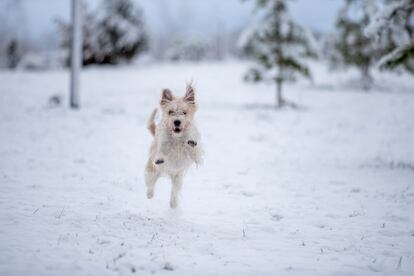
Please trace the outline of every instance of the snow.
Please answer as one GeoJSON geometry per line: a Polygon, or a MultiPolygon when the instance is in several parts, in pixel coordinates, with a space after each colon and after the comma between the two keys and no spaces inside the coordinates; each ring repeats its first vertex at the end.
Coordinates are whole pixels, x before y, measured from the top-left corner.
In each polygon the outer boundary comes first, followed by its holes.
{"type": "Polygon", "coordinates": [[[68,71],[22,72],[0,71],[0,275],[146,275],[153,274],[174,275],[414,275],[414,83],[411,76],[376,75],[378,86],[369,93],[356,91],[346,83],[358,73],[333,74],[320,64],[313,64],[314,85],[304,81],[286,87],[286,97],[304,107],[299,110],[273,110],[274,87],[263,84],[255,85],[243,83],[241,79],[249,64],[231,61],[224,63],[184,64],[165,64],[142,67],[113,67],[91,68],[83,72],[81,86],[81,109],[73,112],[67,108],[68,71]],[[146,200],[143,173],[151,138],[145,127],[147,118],[159,99],[161,88],[168,87],[178,94],[184,94],[185,80],[195,80],[200,109],[197,118],[206,154],[203,166],[191,169],[184,181],[180,209],[170,210],[168,202],[170,183],[164,180],[157,184],[155,199],[146,200]],[[52,97],[63,98],[64,106],[47,104],[52,97]]]}
{"type": "Polygon", "coordinates": [[[405,26],[397,26],[405,22],[394,22],[393,19],[395,16],[397,11],[407,9],[413,5],[412,0],[403,0],[395,1],[395,3],[391,2],[380,10],[375,6],[375,3],[370,0],[365,0],[366,9],[369,14],[371,18],[369,25],[365,29],[365,33],[367,36],[374,37],[380,35],[385,29],[390,28],[394,31],[398,31],[402,34],[399,34],[401,38],[395,39],[395,43],[397,43],[397,46],[401,46],[401,44],[405,44],[409,42],[409,36],[407,39],[407,35],[404,30],[403,32],[399,31],[405,26]]]}
{"type": "Polygon", "coordinates": [[[122,48],[123,47],[130,47],[140,41],[146,36],[141,19],[142,17],[142,13],[140,9],[134,6],[130,0],[116,1],[108,0],[103,2],[96,12],[98,25],[102,25],[106,26],[99,28],[95,35],[95,43],[104,42],[102,46],[105,51],[111,51],[112,47],[122,48]],[[116,30],[120,36],[113,46],[112,38],[110,33],[108,33],[107,29],[116,30]]]}
{"type": "MultiPolygon", "coordinates": [[[[414,44],[414,40],[410,31],[410,24],[412,24],[412,12],[414,5],[414,0],[403,0],[390,2],[380,9],[378,9],[372,0],[365,0],[366,9],[369,15],[370,21],[364,31],[367,36],[375,39],[379,48],[387,49],[392,45],[393,49],[389,51],[380,60],[377,65],[380,68],[384,68],[391,67],[386,64],[389,63],[395,63],[401,65],[404,61],[399,61],[405,52],[409,53],[414,44]]],[[[406,58],[407,62],[409,62],[410,58],[406,58]]]]}

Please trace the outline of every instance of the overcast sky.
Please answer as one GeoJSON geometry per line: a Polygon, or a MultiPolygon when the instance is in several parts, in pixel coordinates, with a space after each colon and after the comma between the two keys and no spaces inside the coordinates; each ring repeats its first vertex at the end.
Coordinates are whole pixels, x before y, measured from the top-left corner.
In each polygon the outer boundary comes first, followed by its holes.
{"type": "MultiPolygon", "coordinates": [[[[144,11],[147,26],[152,32],[161,33],[171,30],[165,30],[166,26],[173,28],[182,35],[194,35],[215,32],[218,28],[227,30],[231,30],[243,27],[252,19],[253,1],[229,0],[133,0],[140,4],[144,11]]],[[[53,22],[53,19],[59,17],[68,20],[70,15],[70,0],[21,0],[23,4],[23,12],[25,19],[18,21],[27,26],[21,28],[34,40],[42,41],[44,38],[52,36],[56,33],[56,27],[53,22]]],[[[315,30],[324,31],[328,31],[332,29],[336,13],[339,6],[343,1],[341,0],[293,0],[290,7],[291,15],[302,24],[315,30]]],[[[90,8],[96,8],[101,0],[89,0],[84,2],[86,2],[90,8]]]]}

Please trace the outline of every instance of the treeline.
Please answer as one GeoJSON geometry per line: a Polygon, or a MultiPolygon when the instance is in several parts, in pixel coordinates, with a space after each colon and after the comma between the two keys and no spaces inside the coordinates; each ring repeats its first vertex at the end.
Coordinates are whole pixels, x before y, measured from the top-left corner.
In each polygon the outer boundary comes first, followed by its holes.
{"type": "MultiPolygon", "coordinates": [[[[318,59],[328,61],[332,68],[351,67],[357,68],[361,73],[362,86],[367,90],[371,87],[373,80],[371,72],[375,66],[381,70],[404,71],[414,74],[414,24],[413,20],[414,0],[343,0],[343,5],[337,12],[334,32],[329,34],[321,34],[315,37],[314,33],[300,24],[290,16],[289,7],[291,0],[254,0],[257,6],[255,23],[244,30],[238,30],[224,33],[219,26],[216,34],[210,34],[199,40],[180,39],[176,33],[166,37],[162,37],[154,43],[154,37],[147,26],[142,9],[131,0],[102,0],[100,5],[93,11],[85,5],[83,9],[83,65],[129,63],[146,55],[156,59],[199,61],[205,59],[221,59],[228,55],[254,59],[257,65],[247,72],[245,79],[251,81],[270,81],[276,83],[278,106],[287,104],[282,95],[284,85],[299,78],[312,78],[312,71],[308,64],[309,59],[318,59]]],[[[21,65],[25,52],[19,40],[11,37],[5,45],[3,38],[2,51],[7,59],[2,63],[11,69],[21,65]]],[[[69,65],[71,23],[59,19],[55,21],[58,32],[61,50],[57,56],[65,65],[69,65]]]]}
{"type": "Polygon", "coordinates": [[[405,71],[414,75],[414,23],[413,18],[414,0],[387,0],[383,1],[367,0],[344,0],[343,5],[339,10],[336,20],[334,33],[323,35],[317,43],[313,35],[305,27],[301,26],[289,15],[289,0],[256,0],[257,8],[261,15],[260,19],[256,24],[245,31],[240,40],[241,46],[248,55],[256,60],[256,66],[250,69],[245,76],[247,80],[258,81],[270,81],[275,83],[277,96],[276,106],[279,107],[290,104],[283,99],[282,88],[285,83],[295,81],[298,77],[312,78],[311,68],[308,64],[309,59],[326,59],[333,68],[348,66],[356,68],[360,71],[363,88],[367,90],[371,87],[373,80],[371,73],[373,67],[377,67],[381,70],[405,71]]]}

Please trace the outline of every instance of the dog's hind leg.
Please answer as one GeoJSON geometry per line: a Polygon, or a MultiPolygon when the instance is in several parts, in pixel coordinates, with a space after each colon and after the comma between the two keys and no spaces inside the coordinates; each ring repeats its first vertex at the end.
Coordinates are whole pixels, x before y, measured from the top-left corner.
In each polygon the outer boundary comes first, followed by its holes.
{"type": "Polygon", "coordinates": [[[183,177],[182,173],[179,173],[171,177],[172,183],[171,195],[170,200],[170,207],[172,208],[176,208],[178,205],[178,199],[179,193],[181,189],[182,185],[183,177]]]}
{"type": "Polygon", "coordinates": [[[146,172],[145,179],[147,190],[147,198],[149,199],[153,197],[154,195],[154,190],[157,179],[158,181],[159,175],[157,172],[146,172]]]}
{"type": "Polygon", "coordinates": [[[149,164],[146,169],[145,174],[145,182],[147,190],[147,198],[151,199],[154,195],[154,190],[157,179],[158,181],[159,176],[159,172],[158,172],[149,164]]]}

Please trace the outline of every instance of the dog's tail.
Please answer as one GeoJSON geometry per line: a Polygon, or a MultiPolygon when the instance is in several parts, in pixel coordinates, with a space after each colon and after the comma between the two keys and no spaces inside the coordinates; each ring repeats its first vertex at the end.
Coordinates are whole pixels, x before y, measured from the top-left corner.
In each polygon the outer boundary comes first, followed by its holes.
{"type": "Polygon", "coordinates": [[[150,132],[154,137],[155,135],[156,130],[155,117],[157,112],[157,108],[155,108],[152,112],[149,118],[147,125],[147,127],[150,132]]]}

